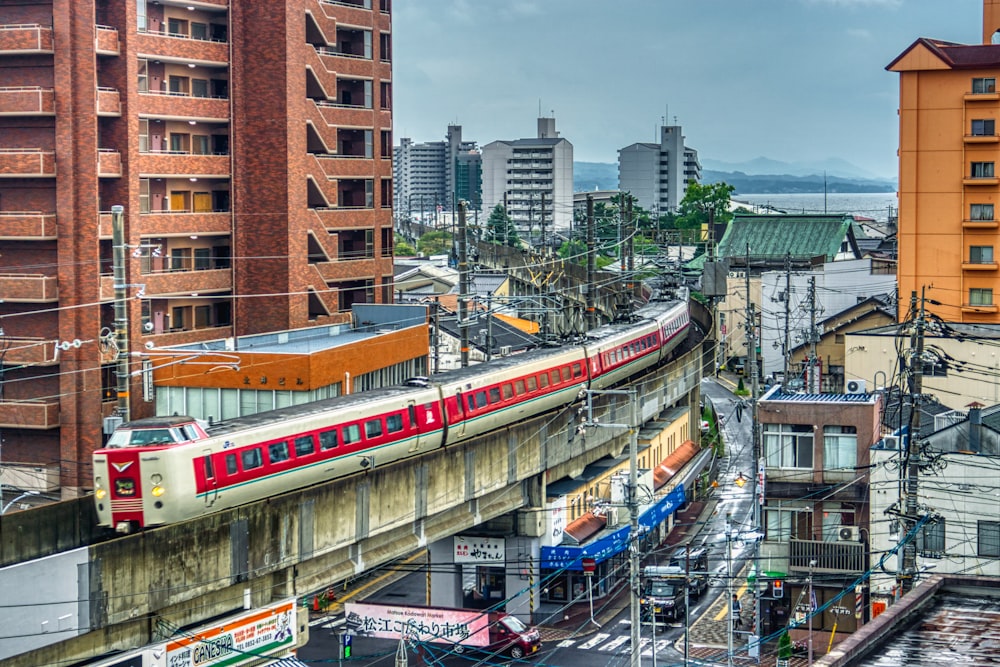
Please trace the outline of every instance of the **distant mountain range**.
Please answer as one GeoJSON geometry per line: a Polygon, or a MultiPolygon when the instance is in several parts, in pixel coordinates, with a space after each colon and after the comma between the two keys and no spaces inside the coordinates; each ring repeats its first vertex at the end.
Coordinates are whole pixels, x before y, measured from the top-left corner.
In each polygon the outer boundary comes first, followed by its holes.
{"type": "MultiPolygon", "coordinates": [[[[737,193],[780,194],[828,192],[833,193],[866,193],[895,192],[897,188],[895,180],[875,177],[843,160],[832,159],[819,163],[787,163],[765,158],[759,158],[742,163],[729,163],[712,160],[703,160],[703,183],[725,182],[734,186],[737,193]]],[[[597,190],[613,190],[618,188],[617,164],[610,163],[574,162],[574,187],[577,192],[597,190]]]]}

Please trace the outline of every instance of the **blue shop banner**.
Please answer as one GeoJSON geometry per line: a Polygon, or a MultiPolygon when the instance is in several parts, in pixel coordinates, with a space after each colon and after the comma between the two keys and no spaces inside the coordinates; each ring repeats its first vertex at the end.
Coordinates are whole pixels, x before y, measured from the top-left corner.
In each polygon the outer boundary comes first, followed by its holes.
{"type": "MultiPolygon", "coordinates": [[[[542,547],[540,551],[540,568],[545,569],[562,569],[582,571],[581,559],[588,557],[599,563],[625,550],[628,546],[630,526],[626,525],[611,533],[586,545],[572,546],[542,547]]],[[[655,528],[676,511],[685,501],[684,485],[679,485],[639,516],[639,534],[644,534],[655,528]]]]}

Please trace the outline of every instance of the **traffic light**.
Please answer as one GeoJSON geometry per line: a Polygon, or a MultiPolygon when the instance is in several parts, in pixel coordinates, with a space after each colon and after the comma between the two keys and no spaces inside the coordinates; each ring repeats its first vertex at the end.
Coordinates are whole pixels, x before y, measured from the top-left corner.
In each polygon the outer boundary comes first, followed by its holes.
{"type": "Polygon", "coordinates": [[[341,634],[342,654],[342,659],[350,659],[352,654],[352,635],[346,634],[341,634]]]}
{"type": "Polygon", "coordinates": [[[783,598],[783,580],[778,579],[772,582],[772,592],[774,598],[783,598]]]}

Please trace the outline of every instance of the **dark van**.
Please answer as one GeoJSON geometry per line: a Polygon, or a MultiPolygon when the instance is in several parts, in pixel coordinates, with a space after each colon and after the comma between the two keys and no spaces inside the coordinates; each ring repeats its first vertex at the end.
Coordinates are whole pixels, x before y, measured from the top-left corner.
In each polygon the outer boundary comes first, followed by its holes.
{"type": "Polygon", "coordinates": [[[682,572],[688,566],[690,576],[689,595],[696,598],[707,592],[709,581],[709,566],[708,561],[709,549],[705,547],[692,547],[689,552],[687,547],[681,547],[674,550],[668,565],[679,568],[682,572]]]}

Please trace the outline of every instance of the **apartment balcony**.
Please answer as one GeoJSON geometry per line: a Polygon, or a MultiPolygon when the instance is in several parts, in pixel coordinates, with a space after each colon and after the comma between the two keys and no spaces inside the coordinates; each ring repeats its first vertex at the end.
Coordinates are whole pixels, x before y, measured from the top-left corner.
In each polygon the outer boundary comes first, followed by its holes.
{"type": "Polygon", "coordinates": [[[378,262],[373,258],[355,259],[349,258],[328,262],[318,262],[314,264],[321,277],[329,283],[343,280],[350,275],[378,275],[384,270],[383,262],[378,262]]]}
{"type": "Polygon", "coordinates": [[[996,220],[963,220],[962,225],[963,229],[972,230],[985,230],[996,229],[1000,227],[1000,223],[996,220]]]}
{"type": "Polygon", "coordinates": [[[98,152],[98,176],[102,178],[118,177],[122,177],[122,168],[121,155],[118,150],[101,148],[98,152]]]}
{"type": "Polygon", "coordinates": [[[982,187],[983,186],[995,186],[1000,184],[1000,178],[996,177],[967,177],[962,179],[963,185],[968,186],[982,187]]]}
{"type": "Polygon", "coordinates": [[[228,43],[171,35],[166,33],[138,32],[136,35],[138,52],[149,55],[181,62],[192,62],[212,66],[227,66],[229,58],[229,48],[228,43]]]}
{"type": "Polygon", "coordinates": [[[187,177],[196,176],[208,178],[228,178],[230,174],[230,159],[228,155],[206,155],[181,152],[164,151],[141,153],[139,157],[139,172],[142,177],[187,177]]]}
{"type": "Polygon", "coordinates": [[[55,240],[57,236],[56,217],[55,213],[30,212],[0,212],[0,240],[55,240]]]}
{"type": "MultiPolygon", "coordinates": [[[[155,236],[187,236],[191,235],[214,236],[222,236],[231,234],[232,217],[230,212],[190,212],[165,211],[144,213],[139,216],[138,227],[138,232],[142,237],[155,236]]],[[[106,228],[108,233],[107,238],[111,238],[110,217],[108,213],[108,227],[103,226],[103,213],[102,216],[101,234],[106,228]]]]}
{"type": "Polygon", "coordinates": [[[976,93],[965,93],[963,97],[965,102],[971,103],[994,102],[1000,100],[1000,93],[994,92],[976,93]]]}
{"type": "Polygon", "coordinates": [[[1000,312],[1000,307],[994,304],[977,305],[965,303],[961,306],[961,310],[963,313],[976,314],[991,314],[1000,312]]]}
{"type": "MultiPolygon", "coordinates": [[[[147,298],[162,296],[223,293],[232,290],[233,285],[231,268],[169,271],[145,274],[140,277],[140,282],[144,287],[147,298]]],[[[100,276],[100,301],[110,301],[114,299],[114,276],[100,276]]]]}
{"type": "Polygon", "coordinates": [[[1000,135],[964,135],[964,143],[969,144],[985,144],[1000,143],[1000,135]]]}
{"type": "Polygon", "coordinates": [[[32,148],[10,148],[8,149],[0,149],[0,178],[50,178],[56,175],[55,151],[32,148]]]}
{"type": "Polygon", "coordinates": [[[98,55],[109,55],[116,56],[120,55],[120,46],[117,28],[108,26],[96,25],[95,47],[98,55]]]}
{"type": "Polygon", "coordinates": [[[49,366],[57,363],[56,346],[57,341],[53,339],[20,337],[6,337],[0,339],[0,347],[3,351],[3,359],[5,363],[22,366],[49,366]]]}
{"type": "Polygon", "coordinates": [[[97,92],[97,115],[104,117],[121,117],[121,103],[120,94],[117,89],[106,87],[98,87],[97,92]]]}
{"type": "Polygon", "coordinates": [[[58,400],[48,399],[40,399],[38,400],[25,400],[21,401],[7,400],[0,401],[0,428],[15,428],[37,430],[46,430],[60,427],[60,406],[58,400]]]}
{"type": "Polygon", "coordinates": [[[361,106],[343,104],[326,100],[317,100],[316,103],[328,125],[339,127],[378,128],[374,109],[361,106]]]}
{"type": "Polygon", "coordinates": [[[861,573],[867,569],[865,561],[865,544],[860,541],[823,541],[790,539],[788,543],[788,572],[809,572],[811,560],[817,562],[813,569],[813,573],[861,573]]]}
{"type": "Polygon", "coordinates": [[[327,47],[315,47],[325,68],[330,72],[335,72],[337,76],[360,77],[371,77],[373,72],[372,63],[372,58],[342,53],[335,48],[327,47]]]}
{"type": "Polygon", "coordinates": [[[372,177],[372,158],[348,156],[336,156],[316,155],[319,163],[327,177],[331,179],[372,177]]]}
{"type": "Polygon", "coordinates": [[[377,3],[379,0],[320,0],[320,5],[327,5],[331,7],[330,12],[336,16],[336,21],[338,24],[355,25],[367,25],[372,23],[372,6],[373,2],[377,3]]]}
{"type": "Polygon", "coordinates": [[[39,303],[45,303],[58,301],[58,279],[54,276],[48,276],[41,274],[17,274],[7,273],[0,275],[0,293],[4,302],[39,303]]]}
{"type": "Polygon", "coordinates": [[[26,86],[22,87],[0,87],[0,116],[55,116],[54,93],[53,88],[46,88],[35,86],[26,86]]]}
{"type": "Polygon", "coordinates": [[[962,262],[962,271],[973,271],[980,272],[997,271],[1000,266],[997,262],[962,262]]]}
{"type": "Polygon", "coordinates": [[[0,26],[0,55],[14,55],[48,53],[54,53],[54,45],[53,30],[51,26],[44,26],[37,24],[9,24],[0,26]]]}
{"type": "Polygon", "coordinates": [[[208,122],[226,122],[229,118],[229,102],[228,98],[194,97],[184,93],[154,92],[150,91],[138,94],[138,113],[143,116],[190,119],[208,122]]]}

